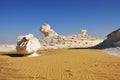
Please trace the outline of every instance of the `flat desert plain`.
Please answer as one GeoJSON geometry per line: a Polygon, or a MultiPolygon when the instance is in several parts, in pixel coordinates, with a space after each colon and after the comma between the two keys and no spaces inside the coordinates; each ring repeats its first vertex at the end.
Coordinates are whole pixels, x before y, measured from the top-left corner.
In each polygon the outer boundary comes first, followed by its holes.
{"type": "Polygon", "coordinates": [[[101,50],[85,49],[79,49],[75,48],[77,49],[64,49],[48,50],[44,50],[37,52],[42,56],[34,57],[22,57],[18,55],[18,56],[11,57],[11,55],[15,55],[16,53],[13,54],[12,52],[6,53],[0,53],[0,80],[120,80],[120,57],[114,56],[107,54],[105,54],[105,52],[101,50]]]}

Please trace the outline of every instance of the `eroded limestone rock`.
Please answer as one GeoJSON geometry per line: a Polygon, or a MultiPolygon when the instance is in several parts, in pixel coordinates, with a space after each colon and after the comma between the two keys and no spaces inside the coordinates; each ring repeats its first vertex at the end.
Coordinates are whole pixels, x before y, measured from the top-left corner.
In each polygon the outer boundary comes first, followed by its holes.
{"type": "Polygon", "coordinates": [[[102,42],[103,40],[104,39],[100,39],[89,35],[85,37],[84,38],[81,34],[78,34],[74,35],[66,36],[52,37],[45,37],[41,39],[40,40],[41,45],[41,49],[51,49],[66,48],[78,48],[87,47],[91,47],[96,45],[102,42]]]}
{"type": "Polygon", "coordinates": [[[100,44],[95,47],[98,48],[107,48],[116,47],[120,47],[120,29],[118,29],[114,31],[107,35],[107,39],[106,39],[100,44]]]}
{"type": "MultiPolygon", "coordinates": [[[[33,54],[37,54],[36,53],[41,47],[41,45],[38,39],[33,36],[35,35],[29,34],[24,36],[19,36],[18,38],[17,47],[16,45],[16,50],[22,54],[33,54]]],[[[36,56],[38,55],[34,55],[36,56]]],[[[31,55],[29,55],[29,56],[30,56],[31,55]]]]}

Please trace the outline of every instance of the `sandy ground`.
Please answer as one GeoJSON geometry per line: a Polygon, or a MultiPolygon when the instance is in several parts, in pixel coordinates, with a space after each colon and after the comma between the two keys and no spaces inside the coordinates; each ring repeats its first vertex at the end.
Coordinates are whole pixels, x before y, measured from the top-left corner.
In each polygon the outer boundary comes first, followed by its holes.
{"type": "Polygon", "coordinates": [[[120,57],[114,56],[108,54],[104,54],[104,52],[100,50],[79,49],[78,49],[59,49],[55,50],[45,50],[38,52],[42,55],[41,56],[35,57],[20,57],[20,55],[18,55],[14,56],[14,54],[8,53],[0,53],[1,54],[8,54],[6,55],[0,55],[0,80],[120,80],[120,57]],[[13,56],[13,57],[9,57],[12,56],[13,56]]]}

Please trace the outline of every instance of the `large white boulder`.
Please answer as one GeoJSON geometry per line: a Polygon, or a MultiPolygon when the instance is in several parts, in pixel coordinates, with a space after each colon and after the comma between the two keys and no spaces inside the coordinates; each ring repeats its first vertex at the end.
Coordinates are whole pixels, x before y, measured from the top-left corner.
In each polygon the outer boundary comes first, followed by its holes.
{"type": "MultiPolygon", "coordinates": [[[[35,54],[34,56],[39,56],[35,53],[41,48],[41,45],[38,39],[33,36],[35,35],[30,34],[23,36],[19,36],[18,38],[17,47],[16,45],[16,50],[22,54],[32,54],[32,55],[35,54]]],[[[30,55],[28,56],[32,57],[30,55]]]]}
{"type": "Polygon", "coordinates": [[[58,36],[58,34],[52,29],[51,28],[49,24],[43,24],[40,29],[40,30],[44,35],[45,37],[50,36],[58,36]]]}

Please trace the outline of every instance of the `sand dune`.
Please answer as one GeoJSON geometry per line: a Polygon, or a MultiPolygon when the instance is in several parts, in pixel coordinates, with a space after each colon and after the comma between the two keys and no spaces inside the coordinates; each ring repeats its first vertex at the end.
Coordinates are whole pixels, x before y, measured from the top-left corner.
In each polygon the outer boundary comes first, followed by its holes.
{"type": "Polygon", "coordinates": [[[0,55],[0,80],[120,80],[120,57],[104,54],[104,52],[100,50],[79,49],[58,49],[56,50],[45,50],[38,52],[43,56],[33,57],[12,57],[5,55],[0,55]]]}

